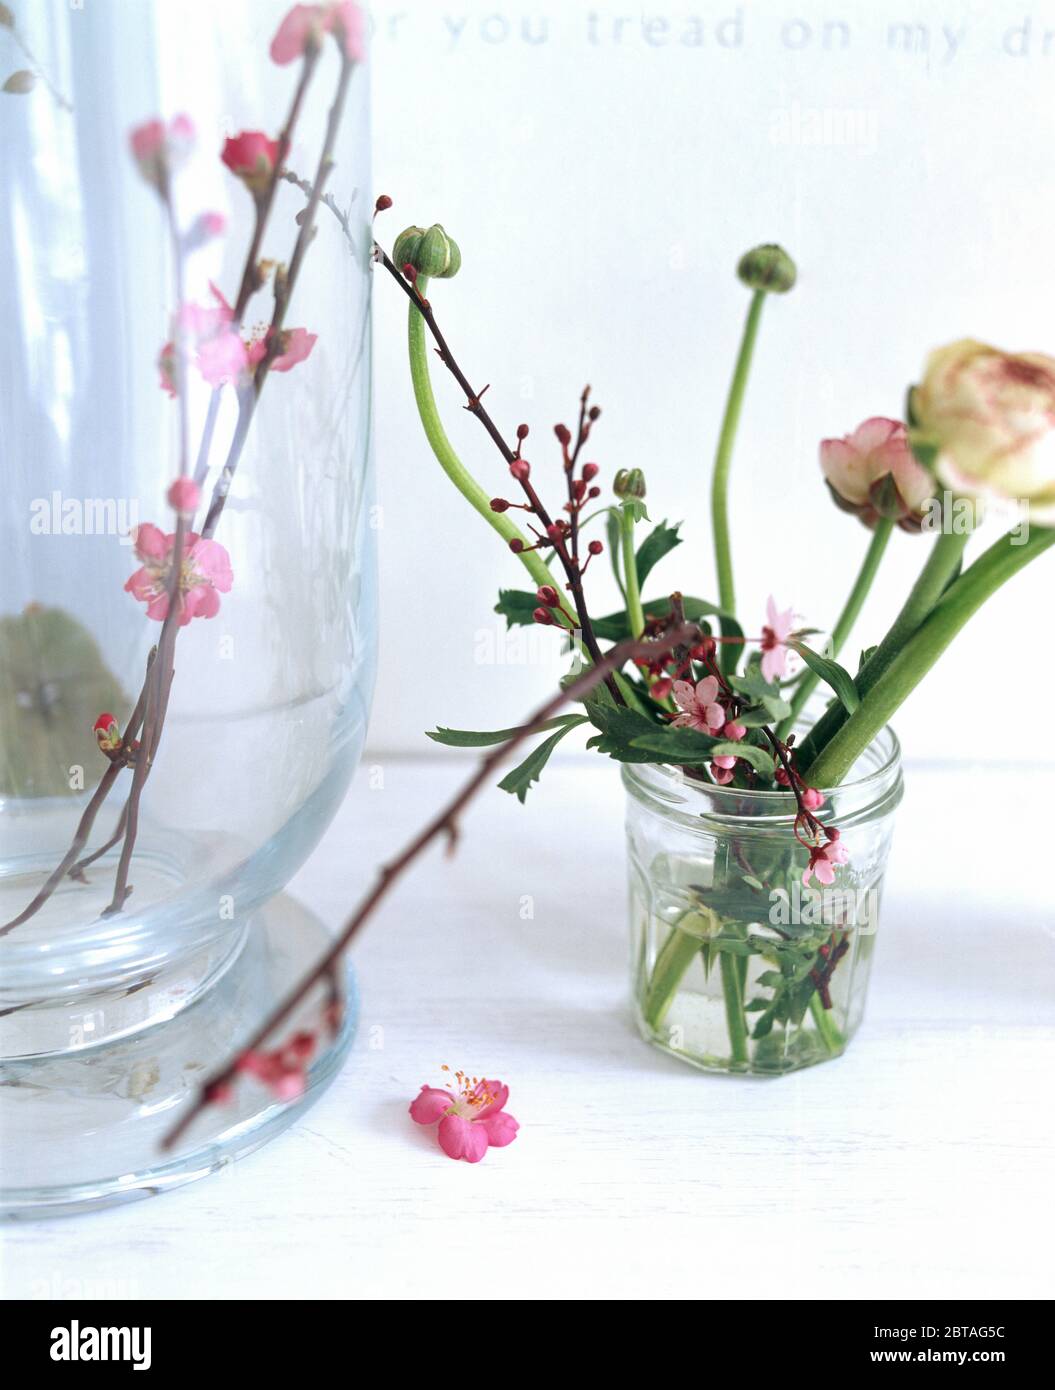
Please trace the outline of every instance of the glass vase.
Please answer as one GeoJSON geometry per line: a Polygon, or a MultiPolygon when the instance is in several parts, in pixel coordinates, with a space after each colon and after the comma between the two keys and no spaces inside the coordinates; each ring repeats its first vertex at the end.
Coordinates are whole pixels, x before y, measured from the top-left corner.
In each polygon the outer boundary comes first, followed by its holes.
{"type": "Polygon", "coordinates": [[[638,1025],[646,1041],[705,1071],[773,1076],[836,1058],[846,1049],[862,1020],[879,919],[880,895],[902,783],[899,746],[887,728],[864,754],[845,783],[824,793],[823,820],[837,826],[848,857],[829,886],[804,878],[810,856],[794,835],[796,804],[790,792],[740,790],[695,780],[680,770],[651,764],[625,764],[633,990],[638,1025]]]}
{"type": "MultiPolygon", "coordinates": [[[[363,745],[374,676],[376,625],[370,458],[370,184],[366,69],[349,36],[325,29],[288,61],[273,61],[268,49],[289,7],[283,0],[221,5],[12,0],[0,22],[0,61],[9,69],[0,160],[0,252],[5,331],[0,342],[0,448],[4,462],[0,599],[0,1187],[7,1210],[54,1209],[148,1191],[205,1170],[256,1143],[315,1094],[350,1040],[354,1008],[333,1032],[318,1029],[314,1062],[296,1105],[247,1084],[230,1110],[208,1114],[180,1152],[161,1160],[156,1141],[209,1067],[237,1043],[326,943],[320,923],[273,900],[314,847],[344,795],[363,745]],[[321,172],[327,201],[310,196],[321,172]]],[[[328,1001],[319,996],[300,1025],[311,1028],[328,1001]]]]}

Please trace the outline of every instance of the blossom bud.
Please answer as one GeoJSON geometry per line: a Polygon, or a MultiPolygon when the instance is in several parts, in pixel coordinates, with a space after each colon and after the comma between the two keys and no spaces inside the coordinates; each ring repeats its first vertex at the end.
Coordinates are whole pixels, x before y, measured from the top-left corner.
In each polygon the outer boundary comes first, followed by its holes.
{"type": "Polygon", "coordinates": [[[775,293],[787,293],[796,283],[797,272],[795,264],[789,255],[779,246],[769,244],[756,247],[745,254],[738,264],[737,273],[741,281],[751,289],[775,293]]]}
{"type": "Polygon", "coordinates": [[[173,510],[182,515],[189,517],[194,515],[200,502],[200,489],[198,485],[192,478],[184,476],[176,479],[171,485],[167,494],[167,499],[173,510]]]}
{"type": "Polygon", "coordinates": [[[745,736],[747,731],[746,726],[736,721],[730,721],[725,726],[723,732],[723,736],[727,739],[734,742],[742,740],[745,736]]]}
{"type": "Polygon", "coordinates": [[[585,464],[582,470],[582,478],[587,482],[591,481],[599,472],[599,465],[591,462],[585,464]]]}
{"type": "Polygon", "coordinates": [[[588,498],[595,499],[601,495],[601,489],[598,485],[590,488],[587,494],[588,498]]]}
{"type": "Polygon", "coordinates": [[[546,607],[538,607],[533,612],[533,618],[535,622],[541,625],[552,625],[554,621],[553,616],[546,607]]]}
{"type": "Polygon", "coordinates": [[[667,677],[662,677],[654,682],[651,688],[651,697],[657,700],[662,700],[668,697],[672,689],[673,681],[667,677]]]}
{"type": "Polygon", "coordinates": [[[503,513],[508,510],[510,505],[508,501],[502,498],[497,497],[490,499],[490,509],[496,513],[503,513]]]}
{"type": "Polygon", "coordinates": [[[567,447],[571,441],[571,435],[567,426],[563,424],[558,424],[554,426],[554,434],[563,447],[567,447]]]}
{"type": "Polygon", "coordinates": [[[537,596],[542,603],[552,607],[556,605],[558,601],[558,597],[556,589],[549,585],[543,585],[537,589],[537,596]]]}
{"type": "Polygon", "coordinates": [[[806,788],[802,793],[802,804],[804,808],[812,812],[820,809],[824,803],[824,798],[821,792],[813,788],[806,788]]]}
{"type": "Polygon", "coordinates": [[[389,209],[393,206],[393,201],[390,196],[383,194],[378,196],[375,203],[375,214],[380,213],[389,209]]]}
{"type": "Polygon", "coordinates": [[[461,253],[455,241],[448,235],[440,224],[435,224],[427,229],[412,226],[406,229],[397,237],[393,250],[393,259],[398,264],[408,263],[414,266],[417,273],[432,278],[451,278],[458,273],[461,263],[461,253]]]}
{"type": "Polygon", "coordinates": [[[599,556],[603,551],[604,547],[602,542],[598,540],[593,540],[589,543],[588,550],[590,555],[599,556]]]}
{"type": "Polygon", "coordinates": [[[616,495],[621,498],[629,497],[642,498],[646,495],[646,486],[644,474],[640,468],[620,469],[617,473],[613,483],[613,489],[616,495]]]}
{"type": "Polygon", "coordinates": [[[521,482],[527,480],[530,475],[530,466],[527,460],[521,459],[514,459],[510,465],[510,472],[514,479],[521,482]]]}
{"type": "Polygon", "coordinates": [[[272,181],[279,153],[279,142],[258,131],[243,131],[239,135],[226,139],[221,155],[222,163],[240,178],[256,199],[260,199],[268,190],[272,181]]]}
{"type": "Polygon", "coordinates": [[[525,548],[524,541],[518,537],[515,537],[509,540],[509,549],[515,554],[519,554],[524,551],[525,548]]]}
{"type": "Polygon", "coordinates": [[[559,523],[553,523],[547,527],[547,535],[552,542],[559,543],[563,537],[564,531],[563,526],[559,523]]]}
{"type": "Polygon", "coordinates": [[[529,428],[526,423],[522,423],[517,426],[516,435],[518,440],[522,441],[529,435],[529,428]]]}
{"type": "Polygon", "coordinates": [[[103,752],[108,753],[118,750],[121,746],[122,741],[120,729],[114,715],[110,713],[103,713],[98,718],[93,726],[98,745],[103,752]]]}

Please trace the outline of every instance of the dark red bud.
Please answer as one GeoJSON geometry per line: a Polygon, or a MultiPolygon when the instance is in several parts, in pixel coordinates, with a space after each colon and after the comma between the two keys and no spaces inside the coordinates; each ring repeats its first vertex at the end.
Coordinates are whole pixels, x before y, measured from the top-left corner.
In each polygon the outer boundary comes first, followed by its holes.
{"type": "Polygon", "coordinates": [[[387,210],[393,206],[393,201],[388,195],[382,193],[377,199],[375,203],[375,213],[379,213],[387,210]]]}
{"type": "Polygon", "coordinates": [[[576,479],[573,484],[573,496],[580,501],[585,494],[586,484],[583,479],[576,479]]]}
{"type": "Polygon", "coordinates": [[[543,603],[550,606],[555,606],[558,601],[558,596],[556,590],[552,586],[544,585],[537,590],[537,597],[543,603]]]}
{"type": "Polygon", "coordinates": [[[591,421],[595,421],[601,415],[601,408],[595,405],[590,408],[588,413],[588,417],[591,421]]]}
{"type": "Polygon", "coordinates": [[[539,607],[533,611],[533,617],[535,622],[541,625],[552,625],[555,620],[547,608],[539,607]]]}
{"type": "Polygon", "coordinates": [[[517,426],[516,437],[520,440],[525,439],[529,433],[529,427],[526,423],[522,423],[517,426]]]}
{"type": "Polygon", "coordinates": [[[590,499],[594,499],[600,496],[602,490],[598,485],[590,488],[587,495],[590,499]]]}
{"type": "Polygon", "coordinates": [[[418,273],[415,267],[409,261],[402,266],[402,272],[405,278],[412,284],[416,282],[418,273]]]}
{"type": "Polygon", "coordinates": [[[561,445],[566,447],[571,441],[571,435],[567,426],[563,424],[558,424],[554,426],[554,432],[561,445]]]}
{"type": "Polygon", "coordinates": [[[559,542],[562,538],[564,533],[561,523],[554,523],[547,527],[547,534],[550,539],[555,542],[559,542]]]}
{"type": "Polygon", "coordinates": [[[509,549],[515,554],[520,554],[524,549],[524,543],[522,539],[518,538],[514,538],[509,541],[509,549]]]}
{"type": "Polygon", "coordinates": [[[515,459],[510,465],[510,472],[514,479],[523,482],[530,476],[530,465],[526,460],[520,459],[515,459]]]}
{"type": "Polygon", "coordinates": [[[582,476],[585,481],[590,482],[599,472],[599,466],[595,463],[591,462],[585,464],[582,470],[582,476]]]}
{"type": "Polygon", "coordinates": [[[673,682],[668,676],[655,681],[651,689],[651,694],[654,699],[661,700],[666,698],[670,693],[673,682]]]}
{"type": "Polygon", "coordinates": [[[491,510],[496,513],[503,513],[508,510],[510,503],[501,497],[491,498],[490,505],[491,510]]]}
{"type": "Polygon", "coordinates": [[[599,555],[603,553],[604,545],[598,540],[594,540],[589,543],[588,550],[590,555],[599,555]]]}

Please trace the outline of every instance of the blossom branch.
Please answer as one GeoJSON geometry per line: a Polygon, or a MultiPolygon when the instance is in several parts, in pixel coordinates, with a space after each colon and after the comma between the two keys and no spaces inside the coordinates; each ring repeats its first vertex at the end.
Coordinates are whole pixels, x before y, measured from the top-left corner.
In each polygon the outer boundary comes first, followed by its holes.
{"type": "Polygon", "coordinates": [[[512,737],[482,758],[475,771],[445,807],[411,840],[394,860],[382,867],[377,880],[324,955],[265,1020],[239,1052],[202,1084],[190,1106],[162,1140],[162,1148],[170,1149],[202,1110],[223,1095],[239,1074],[243,1060],[258,1049],[290,1017],[319,981],[331,977],[336,963],[400,877],[435,839],[446,837],[450,850],[457,844],[460,817],[474,796],[491,781],[493,772],[567,703],[580,700],[625,662],[643,656],[653,657],[679,643],[698,641],[701,632],[695,624],[686,624],[668,631],[660,641],[640,639],[616,645],[592,667],[546,701],[512,737]]]}

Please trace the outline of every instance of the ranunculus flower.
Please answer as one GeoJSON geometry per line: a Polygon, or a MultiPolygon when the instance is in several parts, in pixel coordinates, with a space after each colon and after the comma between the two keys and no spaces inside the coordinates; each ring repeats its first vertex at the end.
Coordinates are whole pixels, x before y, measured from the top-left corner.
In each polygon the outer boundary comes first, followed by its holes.
{"type": "Polygon", "coordinates": [[[673,697],[681,713],[672,720],[672,727],[692,728],[707,734],[716,734],[725,722],[725,711],[717,701],[719,684],[715,676],[707,676],[694,686],[689,681],[677,680],[673,682],[673,697]]]}
{"type": "Polygon", "coordinates": [[[255,197],[260,197],[269,186],[279,154],[279,142],[258,131],[243,131],[239,135],[226,139],[221,155],[222,162],[245,183],[255,197]]]}
{"type": "MultiPolygon", "coordinates": [[[[233,574],[228,553],[221,544],[188,531],[185,536],[179,585],[181,600],[179,626],[185,626],[195,617],[211,618],[218,612],[220,604],[219,594],[231,590],[233,574]]],[[[162,622],[168,613],[169,602],[168,589],[171,573],[175,533],[166,534],[150,522],[136,528],[133,534],[136,555],[143,565],[131,575],[123,588],[146,605],[147,617],[162,622]]]]}
{"type": "Polygon", "coordinates": [[[935,490],[932,475],[913,457],[905,427],[901,422],[883,417],[866,419],[852,434],[840,439],[824,439],[820,445],[820,463],[833,498],[842,509],[854,513],[872,529],[881,515],[895,521],[904,529],[919,531],[926,505],[935,490]]]}
{"type": "Polygon", "coordinates": [[[178,115],[168,124],[157,118],[134,128],[130,133],[131,150],[142,177],[159,191],[166,187],[170,177],[185,161],[193,147],[195,136],[194,125],[186,115],[178,115]]]}
{"type": "Polygon", "coordinates": [[[922,380],[912,391],[912,439],[917,448],[933,451],[935,471],[946,486],[967,497],[1027,503],[1030,519],[1042,525],[1055,525],[1055,359],[1040,353],[1010,354],[980,342],[964,339],[931,353],[922,380]]]}
{"type": "Polygon", "coordinates": [[[302,56],[310,45],[319,46],[327,33],[332,33],[348,59],[361,63],[365,56],[364,25],[362,11],[352,0],[336,0],[335,3],[306,5],[297,3],[285,16],[271,44],[270,55],[275,64],[285,65],[302,56]]]}
{"type": "Polygon", "coordinates": [[[409,1107],[409,1113],[416,1123],[423,1125],[439,1124],[438,1143],[448,1157],[474,1163],[481,1161],[489,1147],[504,1147],[513,1141],[519,1128],[518,1122],[503,1110],[509,1095],[508,1087],[496,1080],[470,1078],[462,1072],[455,1072],[459,1090],[424,1086],[409,1107]]]}

